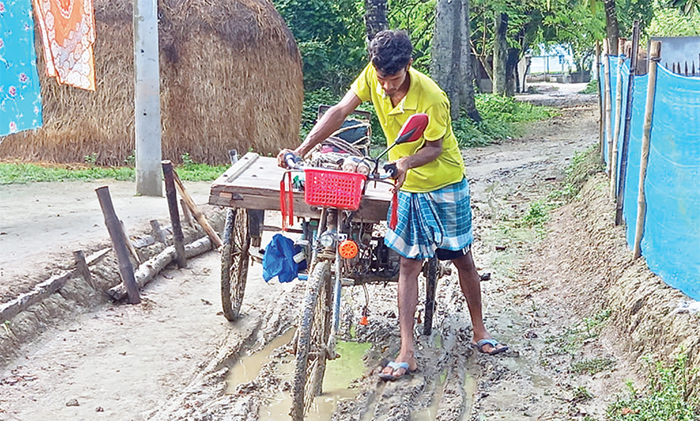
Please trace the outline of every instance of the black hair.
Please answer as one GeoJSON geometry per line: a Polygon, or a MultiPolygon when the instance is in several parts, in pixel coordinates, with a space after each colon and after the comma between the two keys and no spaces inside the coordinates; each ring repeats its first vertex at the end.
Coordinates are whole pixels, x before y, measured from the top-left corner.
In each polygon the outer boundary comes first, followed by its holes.
{"type": "Polygon", "coordinates": [[[412,45],[408,34],[403,30],[385,30],[377,33],[370,43],[368,48],[370,59],[378,72],[386,76],[396,75],[402,68],[406,68],[410,62],[412,57],[412,45]]]}

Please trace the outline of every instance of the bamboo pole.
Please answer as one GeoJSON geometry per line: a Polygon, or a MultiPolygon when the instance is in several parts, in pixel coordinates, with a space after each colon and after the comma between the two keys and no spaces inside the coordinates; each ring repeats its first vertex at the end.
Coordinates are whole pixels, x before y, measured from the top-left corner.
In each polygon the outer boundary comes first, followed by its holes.
{"type": "Polygon", "coordinates": [[[120,275],[128,293],[128,301],[131,305],[140,303],[140,299],[138,287],[135,280],[133,267],[130,260],[121,225],[115,213],[108,186],[95,189],[105,218],[105,223],[112,241],[114,249],[118,258],[120,275]]]}
{"type": "Polygon", "coordinates": [[[599,123],[599,156],[601,165],[605,165],[605,154],[604,141],[605,138],[604,123],[605,125],[603,96],[601,92],[602,85],[601,84],[601,68],[602,64],[601,57],[601,49],[600,42],[597,41],[595,53],[596,55],[596,70],[597,72],[596,77],[598,81],[598,87],[599,123]]]}
{"type": "Polygon", "coordinates": [[[168,159],[161,162],[165,181],[166,194],[173,231],[173,242],[176,254],[176,260],[179,268],[185,268],[187,265],[187,260],[185,255],[184,242],[184,236],[182,232],[178,208],[177,196],[174,179],[174,172],[172,164],[168,159]]]}
{"type": "Polygon", "coordinates": [[[134,259],[137,265],[139,265],[142,263],[140,258],[130,239],[126,230],[124,222],[121,220],[119,220],[124,237],[125,243],[131,255],[134,259]]]}
{"type": "Polygon", "coordinates": [[[632,47],[630,54],[630,67],[629,80],[627,92],[627,103],[625,113],[625,121],[621,154],[618,187],[616,202],[616,208],[615,225],[620,225],[623,219],[624,197],[624,193],[626,182],[626,178],[629,147],[629,142],[631,126],[631,118],[633,105],[634,83],[634,78],[636,74],[636,68],[639,40],[639,21],[634,21],[632,47]]]}
{"type": "Polygon", "coordinates": [[[610,77],[609,46],[607,40],[603,43],[604,51],[604,75],[605,79],[604,84],[605,100],[604,98],[605,105],[606,143],[608,147],[608,155],[607,172],[612,176],[611,170],[612,152],[612,120],[611,116],[612,112],[612,99],[610,77]]]}
{"type": "Polygon", "coordinates": [[[641,257],[641,241],[644,233],[647,204],[646,206],[645,185],[649,155],[650,140],[654,107],[654,100],[656,88],[656,79],[658,62],[660,58],[661,42],[657,41],[651,41],[649,56],[649,76],[645,110],[644,127],[642,142],[638,195],[638,199],[637,203],[638,207],[636,224],[635,239],[633,251],[635,259],[641,257]]]}
{"type": "Polygon", "coordinates": [[[173,169],[173,177],[177,190],[185,201],[193,216],[211,239],[213,245],[217,250],[224,245],[216,232],[208,222],[203,214],[199,209],[190,195],[185,189],[184,185],[179,178],[173,169]]]}
{"type": "Polygon", "coordinates": [[[91,288],[96,289],[95,285],[92,278],[87,262],[85,258],[83,250],[77,250],[73,252],[76,263],[76,269],[82,276],[86,282],[91,288]]]}
{"type": "Polygon", "coordinates": [[[625,58],[625,48],[626,38],[618,38],[618,71],[616,77],[617,82],[615,103],[616,105],[614,125],[615,124],[612,142],[612,156],[610,166],[611,170],[610,185],[610,197],[615,199],[617,190],[618,154],[618,147],[621,122],[622,96],[622,68],[625,58]]]}

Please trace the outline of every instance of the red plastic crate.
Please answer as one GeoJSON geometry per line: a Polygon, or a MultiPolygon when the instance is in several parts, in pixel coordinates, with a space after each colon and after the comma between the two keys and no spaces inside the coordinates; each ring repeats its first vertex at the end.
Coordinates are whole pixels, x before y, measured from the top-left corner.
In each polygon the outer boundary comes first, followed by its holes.
{"type": "Polygon", "coordinates": [[[305,169],[305,183],[304,187],[305,191],[305,200],[307,204],[317,206],[333,207],[346,210],[354,211],[358,209],[360,204],[364,183],[366,180],[366,175],[333,170],[313,169],[305,169]]]}

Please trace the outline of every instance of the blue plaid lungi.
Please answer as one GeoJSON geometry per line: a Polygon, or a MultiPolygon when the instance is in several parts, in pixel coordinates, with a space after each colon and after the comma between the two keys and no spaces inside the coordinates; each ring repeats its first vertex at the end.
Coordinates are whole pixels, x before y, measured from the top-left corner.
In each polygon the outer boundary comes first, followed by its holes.
{"type": "MultiPolygon", "coordinates": [[[[465,250],[473,243],[469,186],[467,181],[464,177],[461,182],[455,183],[435,191],[424,193],[414,193],[399,191],[398,196],[398,223],[394,230],[389,229],[385,237],[385,244],[406,258],[417,259],[432,258],[438,248],[452,251],[465,250]]],[[[390,206],[389,213],[389,219],[392,211],[390,206]]]]}

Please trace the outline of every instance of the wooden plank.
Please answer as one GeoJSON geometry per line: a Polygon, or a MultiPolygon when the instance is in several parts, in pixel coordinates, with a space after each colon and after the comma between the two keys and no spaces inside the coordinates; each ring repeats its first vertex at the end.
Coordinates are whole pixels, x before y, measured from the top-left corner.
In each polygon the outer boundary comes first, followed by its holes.
{"type": "Polygon", "coordinates": [[[251,165],[260,157],[257,153],[249,152],[241,158],[233,165],[219,177],[213,182],[213,185],[223,184],[227,184],[231,182],[241,173],[247,169],[251,165]]]}

